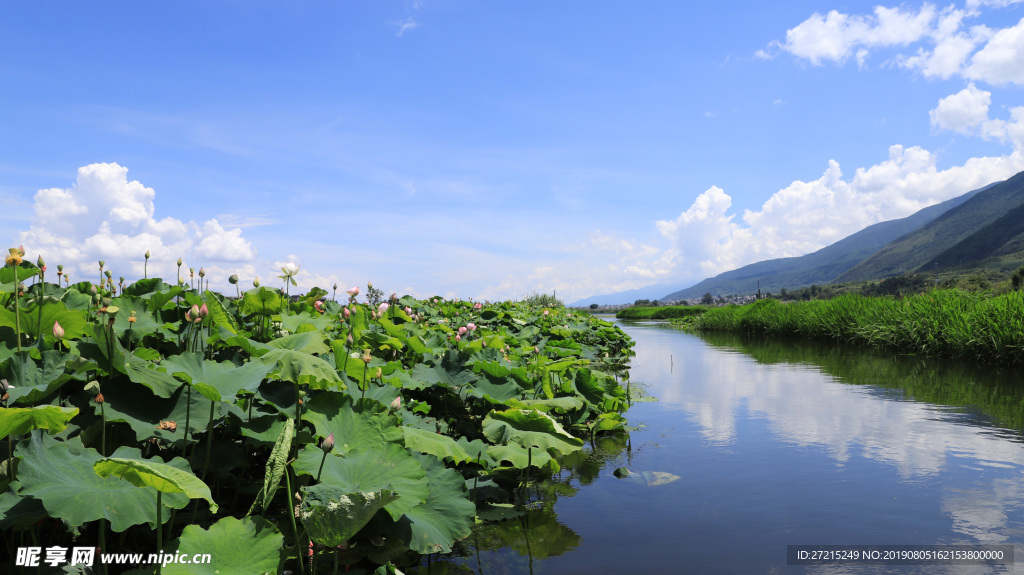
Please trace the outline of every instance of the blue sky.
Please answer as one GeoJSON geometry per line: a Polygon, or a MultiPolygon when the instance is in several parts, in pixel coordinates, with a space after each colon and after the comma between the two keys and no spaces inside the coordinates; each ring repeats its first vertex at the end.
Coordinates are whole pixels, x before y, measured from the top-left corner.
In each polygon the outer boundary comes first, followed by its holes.
{"type": "Polygon", "coordinates": [[[1024,4],[1009,0],[899,4],[796,2],[644,3],[606,2],[422,2],[5,3],[0,6],[0,227],[7,242],[71,270],[73,280],[91,278],[100,258],[119,276],[140,277],[144,252],[151,249],[150,271],[174,279],[176,258],[206,271],[223,290],[230,272],[274,286],[285,262],[300,264],[300,288],[363,285],[369,280],[389,292],[502,299],[555,290],[566,301],[659,283],[683,286],[750,262],[811,252],[877,221],[896,218],[1023,170],[1024,4]]]}

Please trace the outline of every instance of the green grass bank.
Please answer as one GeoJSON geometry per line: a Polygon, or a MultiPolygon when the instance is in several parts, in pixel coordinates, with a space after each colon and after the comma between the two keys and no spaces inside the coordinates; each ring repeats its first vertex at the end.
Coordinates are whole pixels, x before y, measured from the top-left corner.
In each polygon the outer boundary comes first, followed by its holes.
{"type": "Polygon", "coordinates": [[[995,364],[1024,365],[1024,292],[1017,291],[995,296],[989,296],[952,289],[932,291],[900,298],[875,298],[856,295],[845,295],[829,300],[782,303],[773,299],[762,300],[749,305],[714,308],[699,316],[674,321],[677,326],[697,331],[745,333],[772,336],[791,336],[822,340],[841,341],[909,354],[956,358],[995,364]]]}
{"type": "Polygon", "coordinates": [[[708,309],[700,306],[661,306],[655,307],[636,306],[619,310],[616,314],[616,318],[621,319],[663,319],[686,318],[696,317],[704,313],[708,309]]]}

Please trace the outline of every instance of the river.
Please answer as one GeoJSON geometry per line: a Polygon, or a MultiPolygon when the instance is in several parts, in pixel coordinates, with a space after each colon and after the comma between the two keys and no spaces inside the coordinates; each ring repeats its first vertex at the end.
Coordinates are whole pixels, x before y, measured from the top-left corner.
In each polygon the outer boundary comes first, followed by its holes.
{"type": "Polygon", "coordinates": [[[534,487],[537,502],[518,518],[480,526],[451,557],[433,557],[414,573],[514,573],[1024,573],[1024,371],[902,356],[840,346],[791,341],[748,340],[737,336],[699,336],[678,331],[658,322],[619,322],[636,343],[630,374],[630,387],[658,400],[634,403],[625,415],[636,428],[627,438],[605,437],[568,462],[557,481],[534,487]],[[838,562],[827,565],[788,565],[787,546],[874,545],[880,550],[899,545],[965,545],[1015,545],[1015,562],[990,565],[903,565],[838,562]]]}

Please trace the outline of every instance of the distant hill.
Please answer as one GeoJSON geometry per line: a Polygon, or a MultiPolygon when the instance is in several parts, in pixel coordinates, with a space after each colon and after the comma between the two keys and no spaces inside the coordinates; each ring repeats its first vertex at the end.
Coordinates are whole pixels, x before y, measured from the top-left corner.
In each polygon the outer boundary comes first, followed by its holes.
{"type": "Polygon", "coordinates": [[[579,300],[568,305],[575,307],[587,307],[592,304],[605,305],[610,305],[631,304],[640,299],[656,300],[668,291],[679,289],[678,284],[674,285],[661,283],[632,290],[602,295],[598,295],[579,300]]]}
{"type": "Polygon", "coordinates": [[[702,281],[691,287],[670,293],[659,299],[666,300],[675,300],[701,297],[705,292],[715,295],[756,293],[759,280],[761,291],[777,293],[783,288],[790,289],[816,284],[829,283],[894,241],[927,225],[951,210],[962,205],[987,188],[982,188],[921,210],[905,218],[877,223],[813,253],[797,257],[781,258],[754,263],[702,281]]]}
{"type": "Polygon", "coordinates": [[[948,210],[927,224],[899,238],[837,277],[836,282],[872,280],[919,271],[929,272],[943,268],[970,265],[992,256],[1001,248],[1012,242],[1021,232],[1020,210],[1024,200],[1024,171],[1005,181],[990,186],[978,192],[960,205],[948,210]]]}

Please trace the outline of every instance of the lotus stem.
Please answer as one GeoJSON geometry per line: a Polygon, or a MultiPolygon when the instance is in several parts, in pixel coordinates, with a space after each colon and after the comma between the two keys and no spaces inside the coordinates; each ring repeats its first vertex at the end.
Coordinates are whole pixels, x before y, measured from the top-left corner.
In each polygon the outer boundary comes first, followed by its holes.
{"type": "Polygon", "coordinates": [[[14,302],[15,306],[16,326],[17,344],[18,352],[22,351],[22,347],[20,325],[20,305],[19,301],[20,285],[18,285],[17,269],[16,267],[15,281],[16,285],[15,290],[15,298],[14,302]]]}
{"type": "MultiPolygon", "coordinates": [[[[162,554],[163,545],[162,530],[162,491],[157,490],[157,496],[156,503],[157,507],[156,511],[157,533],[157,550],[159,554],[162,554]]],[[[158,563],[157,570],[158,575],[161,571],[162,565],[158,563]]]]}
{"type": "Polygon", "coordinates": [[[201,478],[204,482],[209,468],[210,456],[212,451],[213,435],[213,422],[216,403],[217,402],[211,401],[210,415],[207,430],[207,452],[205,458],[203,476],[201,478]]]}
{"type": "Polygon", "coordinates": [[[187,388],[186,419],[183,437],[182,451],[182,455],[184,458],[186,454],[190,422],[191,394],[191,384],[186,383],[187,388]]]}
{"type": "Polygon", "coordinates": [[[288,491],[287,496],[287,512],[292,526],[295,539],[295,544],[296,560],[301,575],[305,574],[304,562],[302,556],[303,549],[301,543],[295,519],[294,504],[294,492],[292,491],[290,478],[291,470],[286,466],[285,473],[286,487],[288,491]]]}
{"type": "Polygon", "coordinates": [[[316,480],[319,484],[320,478],[328,453],[327,451],[324,451],[322,458],[321,464],[320,464],[317,475],[316,480]]]}

